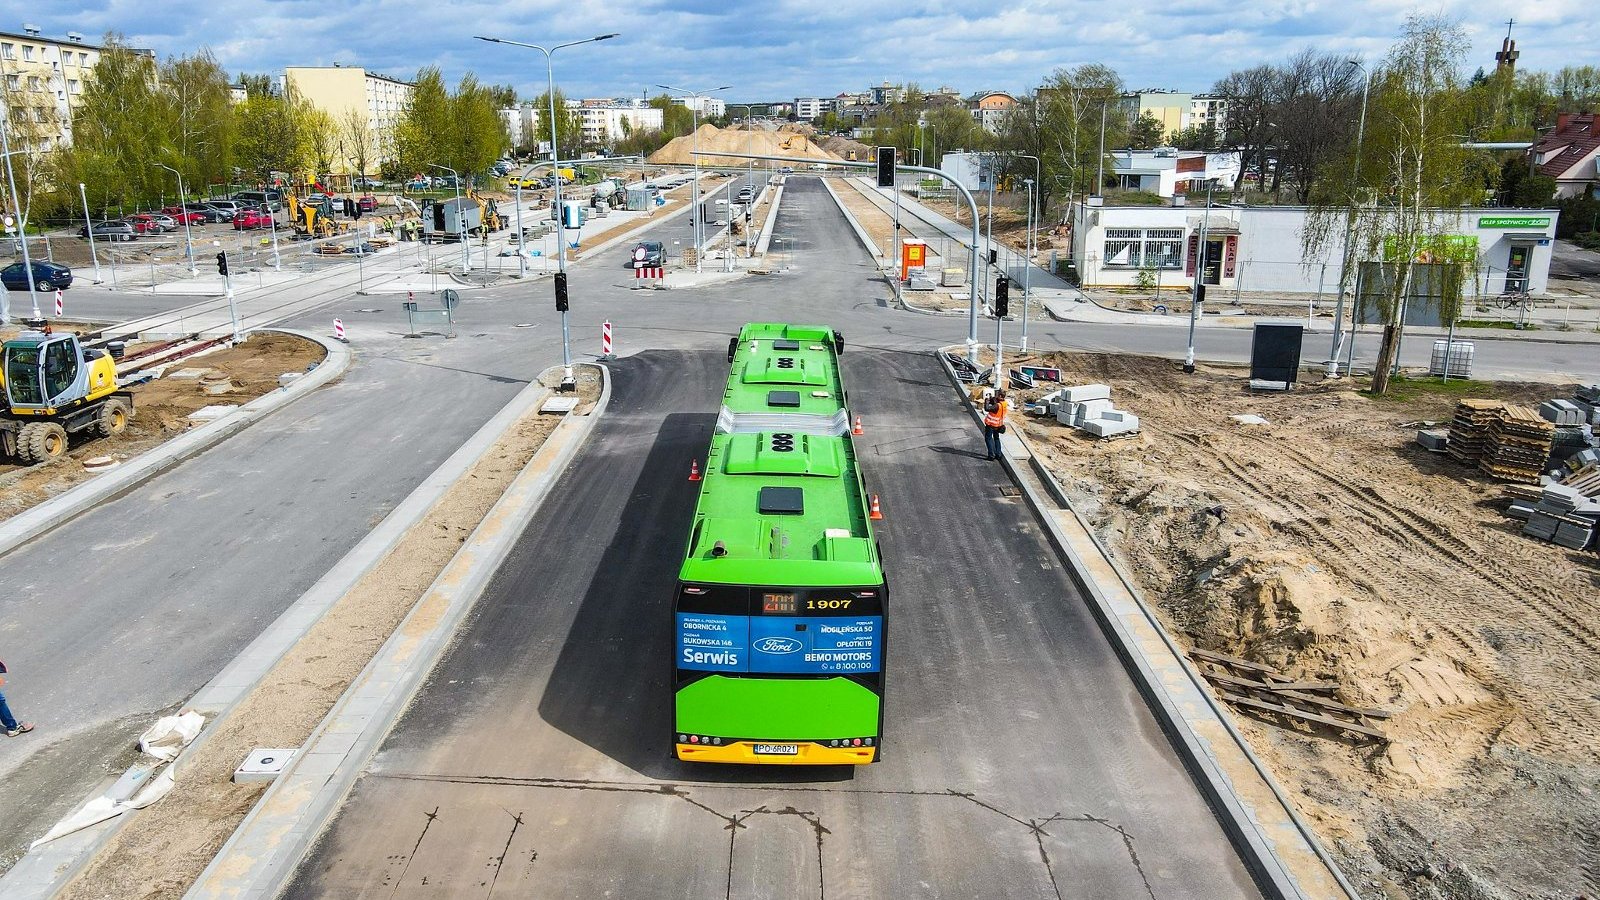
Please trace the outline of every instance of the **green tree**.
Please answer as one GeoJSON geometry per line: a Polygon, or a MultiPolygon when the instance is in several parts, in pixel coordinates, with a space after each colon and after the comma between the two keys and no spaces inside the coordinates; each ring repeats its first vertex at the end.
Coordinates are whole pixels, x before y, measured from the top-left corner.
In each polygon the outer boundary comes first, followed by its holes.
{"type": "Polygon", "coordinates": [[[1103,122],[1105,148],[1123,145],[1127,127],[1116,100],[1123,91],[1123,81],[1113,68],[1096,62],[1069,69],[1058,69],[1026,98],[1005,118],[998,141],[1001,151],[1013,154],[1015,171],[1033,173],[1032,161],[1020,158],[1023,153],[1040,158],[1042,182],[1036,194],[1039,212],[1047,212],[1052,198],[1064,190],[1068,204],[1078,194],[1096,192],[1096,172],[1109,169],[1100,153],[1103,122]]]}
{"type": "Polygon", "coordinates": [[[198,193],[205,185],[225,182],[231,178],[235,137],[235,119],[229,77],[207,48],[191,56],[169,59],[161,69],[156,118],[146,125],[163,130],[170,145],[166,162],[183,172],[188,186],[198,193]]]}
{"type": "Polygon", "coordinates": [[[337,162],[344,163],[337,158],[338,141],[339,137],[336,123],[330,114],[320,108],[307,108],[296,113],[295,120],[301,157],[309,160],[316,176],[324,176],[333,172],[337,162]]]}
{"type": "Polygon", "coordinates": [[[165,106],[158,92],[156,65],[150,57],[132,52],[118,35],[108,35],[91,77],[86,80],[81,103],[74,110],[74,144],[62,155],[64,182],[86,184],[90,206],[104,216],[114,210],[132,210],[161,195],[164,185],[171,193],[172,175],[154,166],[154,161],[163,159],[168,136],[160,126],[165,106]]]}
{"type": "Polygon", "coordinates": [[[663,124],[661,131],[669,138],[691,134],[694,127],[694,115],[688,107],[673,104],[669,95],[661,94],[649,99],[649,106],[663,111],[663,124]]]}
{"type": "Polygon", "coordinates": [[[1218,148],[1220,141],[1220,135],[1214,123],[1206,122],[1182,129],[1173,135],[1172,145],[1180,149],[1210,151],[1218,148]]]}
{"type": "Polygon", "coordinates": [[[453,125],[447,145],[449,151],[447,164],[465,176],[485,173],[510,145],[503,119],[499,114],[495,92],[492,88],[481,85],[473,74],[469,73],[462,78],[451,101],[453,125]]]}
{"type": "Polygon", "coordinates": [[[413,174],[432,175],[439,173],[430,169],[430,165],[445,164],[444,144],[451,124],[450,97],[439,67],[427,66],[419,70],[409,101],[398,122],[394,138],[396,168],[403,178],[413,174]]]}
{"type": "Polygon", "coordinates": [[[353,174],[365,175],[370,173],[378,155],[379,150],[377,136],[370,125],[366,109],[352,106],[345,109],[336,119],[335,123],[342,154],[349,163],[353,174]]]}
{"type": "MultiPolygon", "coordinates": [[[[1383,337],[1372,385],[1373,393],[1385,393],[1402,329],[1402,299],[1410,291],[1418,262],[1439,257],[1459,262],[1450,238],[1458,228],[1456,208],[1479,199],[1482,182],[1478,157],[1460,146],[1460,129],[1467,113],[1460,64],[1468,43],[1459,24],[1441,18],[1413,16],[1407,20],[1400,39],[1374,76],[1367,127],[1359,161],[1350,153],[1325,168],[1301,239],[1308,258],[1344,243],[1350,261],[1379,261],[1385,266],[1384,290],[1377,303],[1384,322],[1383,337]]],[[[1446,282],[1443,316],[1448,320],[1459,313],[1461,281],[1471,262],[1455,268],[1458,278],[1446,282]]]]}
{"type": "Polygon", "coordinates": [[[1161,121],[1150,112],[1146,111],[1133,122],[1128,134],[1128,146],[1134,149],[1152,149],[1159,146],[1163,146],[1165,141],[1165,128],[1161,121]]]}
{"type": "Polygon", "coordinates": [[[296,135],[296,124],[291,103],[283,97],[270,94],[251,94],[236,110],[236,141],[234,154],[237,165],[260,182],[267,182],[273,172],[294,173],[306,167],[296,135]]]}
{"type": "Polygon", "coordinates": [[[1500,206],[1531,208],[1548,207],[1554,202],[1557,186],[1555,178],[1531,171],[1525,157],[1519,154],[1503,160],[1495,195],[1500,206]]]}
{"type": "MultiPolygon", "coordinates": [[[[579,158],[583,149],[582,144],[581,118],[576,111],[567,107],[565,96],[558,88],[555,93],[556,138],[559,149],[556,159],[567,160],[579,158]]],[[[539,95],[535,102],[537,111],[536,132],[540,141],[548,142],[551,131],[550,92],[539,95]]]]}

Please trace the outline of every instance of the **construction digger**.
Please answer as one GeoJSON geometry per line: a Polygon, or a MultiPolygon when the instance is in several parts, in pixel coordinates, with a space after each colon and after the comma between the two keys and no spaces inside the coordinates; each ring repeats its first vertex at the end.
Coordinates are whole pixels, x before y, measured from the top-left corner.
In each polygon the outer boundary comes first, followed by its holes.
{"type": "Polygon", "coordinates": [[[24,320],[29,329],[0,346],[0,388],[5,399],[0,411],[0,452],[27,465],[64,457],[68,447],[68,435],[89,432],[108,438],[124,432],[133,413],[133,394],[118,387],[115,360],[104,350],[84,347],[74,333],[53,333],[45,319],[24,320]]]}
{"type": "Polygon", "coordinates": [[[297,182],[288,198],[289,216],[297,239],[328,238],[349,230],[349,223],[340,221],[335,210],[334,197],[321,190],[316,183],[302,184],[297,182]]]}

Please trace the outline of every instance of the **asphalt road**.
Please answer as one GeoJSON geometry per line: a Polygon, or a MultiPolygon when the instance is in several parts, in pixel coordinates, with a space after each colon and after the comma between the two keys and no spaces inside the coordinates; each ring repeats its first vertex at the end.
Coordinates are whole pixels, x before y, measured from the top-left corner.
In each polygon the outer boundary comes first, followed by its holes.
{"type": "Polygon", "coordinates": [[[1584,249],[1568,241],[1556,240],[1553,245],[1550,275],[1556,278],[1579,278],[1600,282],[1600,253],[1584,249]]]}
{"type": "Polygon", "coordinates": [[[495,578],[448,654],[358,784],[332,830],[302,868],[287,897],[440,896],[492,890],[509,896],[946,897],[1255,897],[1254,886],[1022,501],[1008,494],[1004,470],[981,459],[979,435],[928,353],[846,351],[846,376],[869,427],[862,456],[869,489],[882,493],[887,520],[881,532],[891,593],[885,761],[866,768],[778,769],[686,765],[670,759],[670,599],[696,492],[684,472],[708,441],[727,367],[721,351],[643,353],[618,364],[611,411],[495,578]]]}

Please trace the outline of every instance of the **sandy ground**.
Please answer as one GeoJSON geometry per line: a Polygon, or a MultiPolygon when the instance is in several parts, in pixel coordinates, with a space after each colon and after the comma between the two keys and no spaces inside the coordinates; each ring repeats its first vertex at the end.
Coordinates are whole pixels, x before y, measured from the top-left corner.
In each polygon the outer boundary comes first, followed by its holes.
{"type": "MultiPolygon", "coordinates": [[[[720,129],[708,123],[699,125],[697,133],[675,138],[647,158],[651,164],[694,164],[696,149],[701,153],[717,152],[796,157],[803,157],[823,163],[840,159],[813,143],[807,135],[797,133],[738,128],[720,129]]],[[[700,156],[701,166],[741,167],[749,160],[730,156],[700,156]]]]}
{"type": "Polygon", "coordinates": [[[1527,403],[1570,394],[1572,385],[1467,385],[1449,394],[1411,389],[1409,399],[1372,399],[1339,382],[1309,383],[1289,394],[1249,394],[1244,370],[1205,368],[1188,377],[1172,362],[1124,356],[1074,354],[1048,356],[1070,383],[1109,383],[1116,406],[1141,416],[1142,434],[1104,443],[1049,420],[1025,419],[1025,432],[1181,643],[1270,665],[1299,679],[1335,681],[1342,702],[1391,711],[1386,742],[1349,740],[1332,731],[1235,710],[1244,732],[1366,896],[1436,898],[1575,897],[1600,884],[1600,558],[1522,537],[1518,522],[1504,517],[1504,488],[1447,457],[1426,452],[1413,443],[1418,420],[1448,421],[1459,396],[1491,396],[1527,403]],[[1228,418],[1242,412],[1264,416],[1269,426],[1239,426],[1228,418]]]}
{"type": "MultiPolygon", "coordinates": [[[[235,767],[253,747],[299,747],[417,602],[561,419],[532,411],[509,430],[430,510],[379,564],[325,614],[223,721],[206,724],[214,733],[189,757],[184,757],[174,791],[128,824],[80,877],[60,895],[67,900],[149,900],[182,897],[268,786],[264,784],[235,785],[230,780],[235,767]]],[[[584,366],[579,374],[580,415],[592,409],[600,388],[598,371],[584,366]]]]}
{"type": "MultiPolygon", "coordinates": [[[[667,201],[664,205],[657,207],[652,215],[642,219],[636,218],[592,234],[585,234],[582,243],[590,247],[597,247],[621,233],[646,227],[656,218],[676,211],[690,202],[693,188],[692,183],[664,192],[663,196],[667,201]]],[[[724,180],[719,176],[702,177],[702,193],[709,191],[724,180]]],[[[580,246],[579,250],[569,252],[569,261],[581,258],[583,250],[580,246]]]]}
{"type": "MultiPolygon", "coordinates": [[[[854,179],[840,179],[833,184],[841,201],[871,238],[878,252],[893,251],[893,215],[883,210],[863,194],[867,189],[854,179]]],[[[932,291],[906,291],[902,296],[907,305],[923,311],[966,312],[971,304],[966,295],[967,287],[949,289],[940,287],[932,291]],[[964,295],[958,299],[956,293],[964,295]]],[[[963,259],[955,264],[962,268],[967,266],[963,259]]],[[[936,270],[933,275],[937,284],[938,274],[936,270]]]]}
{"type": "MultiPolygon", "coordinates": [[[[113,438],[100,438],[86,433],[73,436],[67,456],[48,464],[23,467],[10,458],[0,458],[0,519],[9,518],[94,476],[83,467],[83,460],[104,456],[125,461],[196,426],[187,416],[204,406],[218,404],[241,405],[278,388],[279,374],[302,371],[323,359],[325,352],[319,344],[302,338],[276,333],[257,333],[238,346],[195,357],[176,366],[214,370],[227,376],[234,389],[224,395],[209,395],[203,392],[200,379],[160,379],[130,388],[134,395],[134,413],[124,434],[113,438]]],[[[129,352],[136,352],[139,345],[130,345],[129,352]]]]}

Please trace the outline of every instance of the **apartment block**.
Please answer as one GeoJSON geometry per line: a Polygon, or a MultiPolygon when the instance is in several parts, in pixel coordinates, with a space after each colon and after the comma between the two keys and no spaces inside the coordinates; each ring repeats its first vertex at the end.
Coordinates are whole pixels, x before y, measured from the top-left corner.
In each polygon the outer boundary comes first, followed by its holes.
{"type": "MultiPolygon", "coordinates": [[[[14,149],[50,150],[71,144],[73,112],[81,105],[86,87],[103,50],[103,46],[86,43],[82,34],[70,31],[61,39],[43,36],[39,28],[26,24],[21,33],[0,32],[0,96],[11,115],[13,142],[25,145],[14,149]]],[[[138,54],[153,58],[153,51],[133,50],[138,54]]]]}
{"type": "MultiPolygon", "coordinates": [[[[365,118],[374,151],[367,162],[368,175],[376,174],[381,163],[392,157],[394,132],[411,97],[413,84],[356,67],[335,65],[328,67],[286,67],[283,81],[287,92],[329,114],[340,127],[350,111],[355,109],[365,118]]],[[[336,171],[341,173],[350,168],[349,160],[335,160],[336,171]]]]}

